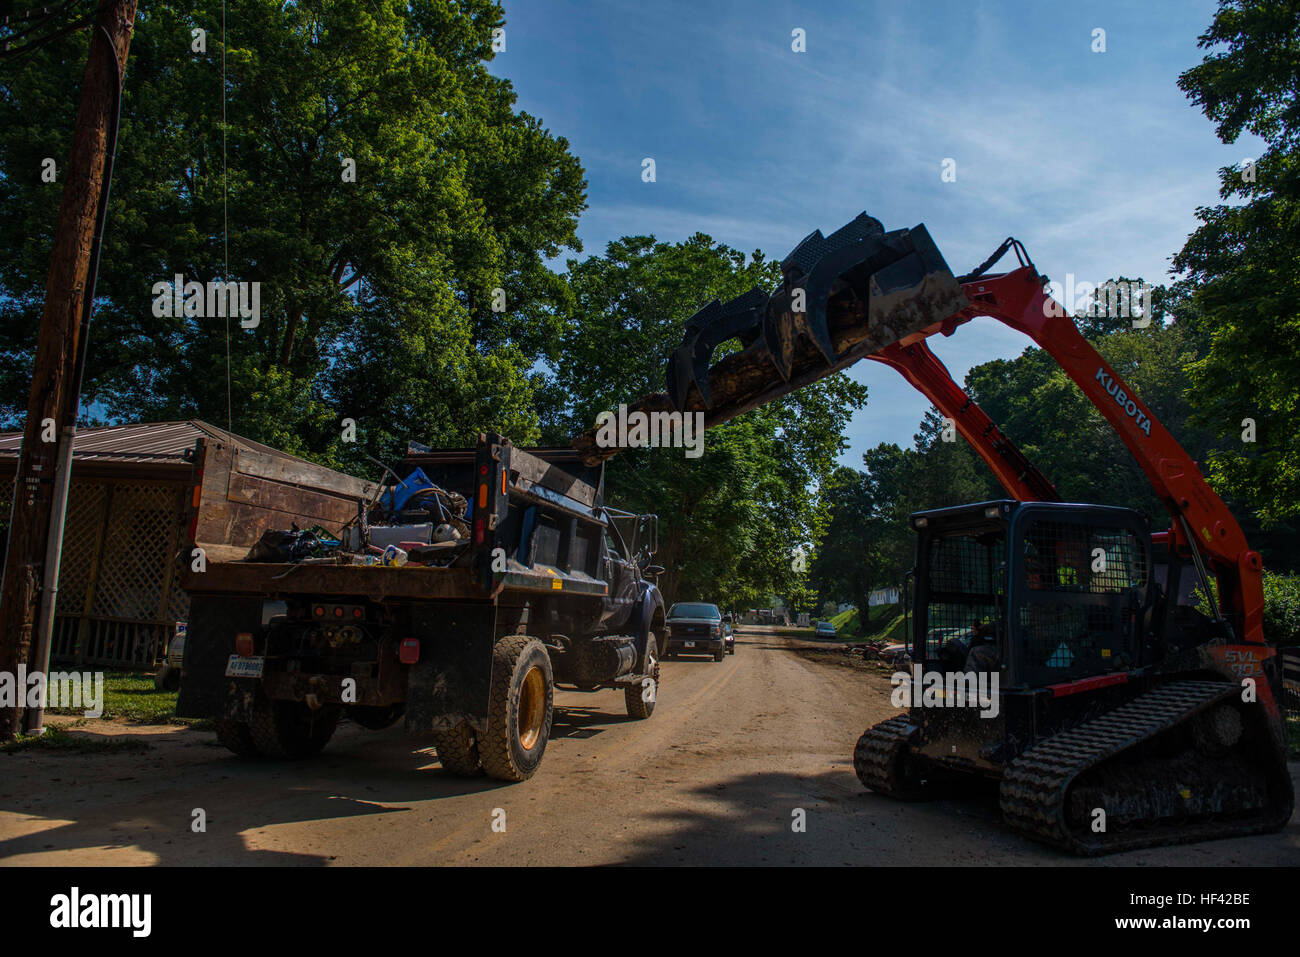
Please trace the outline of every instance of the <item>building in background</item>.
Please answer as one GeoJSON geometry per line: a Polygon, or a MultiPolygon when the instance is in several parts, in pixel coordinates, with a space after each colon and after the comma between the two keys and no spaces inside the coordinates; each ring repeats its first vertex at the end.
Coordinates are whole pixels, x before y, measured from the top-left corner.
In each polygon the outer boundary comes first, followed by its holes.
{"type": "MultiPolygon", "coordinates": [[[[61,562],[51,659],[60,663],[150,668],[163,657],[177,623],[186,620],[190,601],[177,584],[180,553],[189,543],[188,522],[201,505],[203,520],[228,526],[212,537],[244,552],[264,528],[334,520],[355,510],[355,498],[374,486],[197,420],[96,427],[77,432],[61,562]],[[276,485],[320,489],[312,516],[277,510],[276,485]],[[199,476],[194,467],[196,448],[206,453],[207,465],[199,476]]],[[[21,432],[0,435],[0,549],[7,540],[21,432]]]]}

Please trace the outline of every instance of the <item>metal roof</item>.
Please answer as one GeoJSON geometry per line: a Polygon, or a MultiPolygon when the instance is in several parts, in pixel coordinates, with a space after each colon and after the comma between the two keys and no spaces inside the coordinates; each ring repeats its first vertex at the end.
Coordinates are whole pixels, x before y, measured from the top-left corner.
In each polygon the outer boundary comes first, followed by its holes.
{"type": "MultiPolygon", "coordinates": [[[[73,445],[74,461],[179,464],[185,463],[184,452],[193,448],[198,437],[207,437],[241,448],[269,453],[289,458],[297,458],[284,452],[228,432],[201,420],[190,420],[119,425],[78,430],[73,445]]],[[[0,460],[17,460],[23,436],[21,432],[0,433],[0,460]]]]}

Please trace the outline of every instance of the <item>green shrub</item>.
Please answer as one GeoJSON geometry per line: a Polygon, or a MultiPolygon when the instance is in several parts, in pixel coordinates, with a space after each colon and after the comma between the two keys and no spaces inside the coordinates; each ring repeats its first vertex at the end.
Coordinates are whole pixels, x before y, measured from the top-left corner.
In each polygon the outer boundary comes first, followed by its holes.
{"type": "Polygon", "coordinates": [[[1300,643],[1300,575],[1287,576],[1265,572],[1263,584],[1264,594],[1264,605],[1263,624],[1265,637],[1270,643],[1293,644],[1300,643]]]}

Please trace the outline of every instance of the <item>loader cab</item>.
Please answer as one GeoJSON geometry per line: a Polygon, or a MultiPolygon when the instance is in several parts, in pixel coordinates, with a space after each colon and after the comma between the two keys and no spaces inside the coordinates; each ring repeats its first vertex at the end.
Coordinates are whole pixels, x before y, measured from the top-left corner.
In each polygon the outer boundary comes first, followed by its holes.
{"type": "Polygon", "coordinates": [[[1148,522],[1140,513],[1124,508],[1055,503],[1029,503],[1016,508],[1012,518],[1009,584],[1011,655],[1009,687],[1039,688],[1130,669],[1142,665],[1143,623],[1150,604],[1151,537],[1148,522]]]}
{"type": "MultiPolygon", "coordinates": [[[[1002,500],[915,513],[910,520],[918,539],[912,589],[904,589],[908,625],[908,650],[916,669],[911,682],[911,713],[920,730],[915,750],[925,757],[967,770],[993,772],[1054,725],[1043,700],[1087,687],[1078,681],[1132,668],[1141,663],[1143,620],[1149,605],[1150,535],[1145,518],[1132,510],[1099,506],[1002,500]]],[[[1088,694],[1069,696],[1070,707],[1052,712],[1062,720],[1074,720],[1073,708],[1087,708],[1088,694]]]]}
{"type": "Polygon", "coordinates": [[[965,671],[973,651],[983,646],[988,653],[975,656],[975,664],[996,662],[1002,688],[1034,689],[1137,666],[1141,659],[1142,620],[1150,600],[1151,537],[1146,519],[1134,510],[1113,507],[1056,503],[1024,503],[1003,500],[915,513],[910,522],[917,535],[916,565],[909,611],[909,653],[926,670],[965,671]]]}

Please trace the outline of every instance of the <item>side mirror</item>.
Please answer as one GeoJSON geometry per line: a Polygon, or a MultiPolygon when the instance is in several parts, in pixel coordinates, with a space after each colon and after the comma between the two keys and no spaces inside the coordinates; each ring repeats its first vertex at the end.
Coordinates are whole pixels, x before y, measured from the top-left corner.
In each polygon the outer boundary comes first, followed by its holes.
{"type": "Polygon", "coordinates": [[[657,576],[664,573],[666,569],[662,566],[656,565],[649,565],[644,569],[644,573],[648,575],[657,576]]]}

